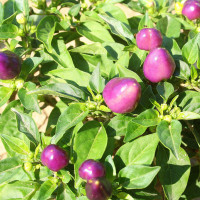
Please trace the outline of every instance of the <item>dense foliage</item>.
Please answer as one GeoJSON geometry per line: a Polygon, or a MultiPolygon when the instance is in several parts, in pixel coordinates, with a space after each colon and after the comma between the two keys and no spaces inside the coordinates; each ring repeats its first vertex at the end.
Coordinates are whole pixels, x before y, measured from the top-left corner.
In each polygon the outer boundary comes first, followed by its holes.
{"type": "Polygon", "coordinates": [[[110,0],[85,2],[84,0],[52,0],[48,3],[44,0],[8,0],[4,5],[0,2],[0,41],[6,46],[0,53],[0,106],[7,105],[0,116],[0,138],[7,152],[7,158],[0,161],[0,200],[16,199],[37,200],[55,199],[60,200],[104,200],[108,199],[119,200],[152,200],[163,199],[176,200],[180,199],[190,200],[200,197],[200,150],[200,29],[200,0],[189,0],[185,2],[168,0],[110,0]],[[33,118],[35,112],[40,113],[47,105],[51,105],[53,109],[48,119],[48,123],[45,132],[40,132],[33,118]],[[124,6],[137,13],[132,17],[128,18],[120,6],[124,6]]]}

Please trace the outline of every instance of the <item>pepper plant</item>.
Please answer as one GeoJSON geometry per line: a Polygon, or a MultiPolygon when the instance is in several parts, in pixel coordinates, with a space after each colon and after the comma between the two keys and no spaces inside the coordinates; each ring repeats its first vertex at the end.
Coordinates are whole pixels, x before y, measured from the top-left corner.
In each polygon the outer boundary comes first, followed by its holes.
{"type": "Polygon", "coordinates": [[[83,0],[30,0],[8,0],[4,4],[0,3],[0,41],[3,46],[0,53],[0,106],[2,106],[0,117],[0,138],[7,152],[7,158],[0,161],[0,200],[6,200],[15,199],[38,200],[54,199],[59,200],[105,200],[109,199],[118,200],[155,200],[159,199],[178,200],[186,200],[199,199],[200,193],[200,89],[200,0],[181,1],[143,0],[136,1],[128,0],[91,0],[87,2],[83,0]],[[46,131],[41,131],[33,117],[35,112],[41,114],[43,110],[49,104],[53,109],[49,116],[46,131]],[[134,13],[130,18],[121,7],[125,7],[134,13]]]}

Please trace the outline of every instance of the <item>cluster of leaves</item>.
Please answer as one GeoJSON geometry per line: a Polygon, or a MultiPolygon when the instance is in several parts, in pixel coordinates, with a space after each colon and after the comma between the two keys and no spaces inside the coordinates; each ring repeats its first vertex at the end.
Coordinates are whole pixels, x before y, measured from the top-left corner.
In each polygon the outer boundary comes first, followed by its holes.
{"type": "Polygon", "coordinates": [[[199,169],[200,157],[199,147],[200,143],[199,127],[200,111],[200,44],[199,21],[190,21],[181,15],[174,14],[174,2],[158,0],[153,1],[143,0],[136,1],[122,0],[90,1],[90,4],[77,0],[52,0],[48,6],[45,0],[31,0],[35,7],[29,7],[28,0],[8,0],[3,6],[0,2],[0,40],[6,45],[6,49],[14,52],[24,59],[20,76],[13,80],[1,81],[0,92],[0,106],[9,103],[0,116],[0,137],[9,157],[0,161],[0,200],[19,199],[55,199],[82,200],[87,199],[84,188],[85,184],[78,174],[78,170],[82,162],[88,159],[98,160],[104,164],[107,172],[106,176],[113,186],[113,192],[112,199],[163,199],[165,195],[168,200],[189,199],[200,197],[199,169]],[[161,31],[163,38],[163,47],[167,49],[173,57],[176,63],[176,71],[170,80],[156,84],[149,83],[143,76],[142,68],[147,52],[137,48],[134,34],[145,27],[154,27],[161,31]],[[136,79],[142,87],[142,96],[137,108],[133,113],[123,114],[112,113],[105,105],[101,95],[106,83],[114,77],[131,77],[136,79]],[[46,167],[41,165],[40,154],[49,143],[58,145],[68,151],[70,156],[70,165],[55,174],[46,167]],[[41,107],[39,101],[54,107],[49,117],[45,134],[39,131],[32,117],[34,112],[40,113],[45,106],[41,107]],[[141,14],[128,18],[116,3],[120,3],[141,14]],[[26,19],[24,24],[19,24],[16,20],[17,13],[23,13],[26,19]],[[28,170],[24,167],[27,162],[32,163],[32,169],[28,170]],[[66,7],[70,9],[64,14],[60,11],[66,7]],[[82,38],[87,38],[89,42],[83,42],[82,38]],[[17,94],[19,100],[14,100],[17,94]],[[152,2],[153,7],[148,6],[152,2]]]}

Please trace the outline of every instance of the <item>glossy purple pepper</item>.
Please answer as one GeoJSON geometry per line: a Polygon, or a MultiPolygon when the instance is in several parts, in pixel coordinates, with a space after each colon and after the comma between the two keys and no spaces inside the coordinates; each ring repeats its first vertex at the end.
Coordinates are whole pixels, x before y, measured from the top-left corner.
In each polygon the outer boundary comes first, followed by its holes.
{"type": "Polygon", "coordinates": [[[125,113],[132,112],[136,107],[138,103],[141,96],[141,87],[139,83],[133,78],[114,78],[108,82],[105,87],[103,91],[103,97],[106,104],[113,112],[118,113],[125,113]]]}
{"type": "Polygon", "coordinates": [[[190,20],[192,20],[199,19],[200,17],[200,0],[189,0],[185,2],[183,6],[182,13],[185,16],[190,20]]]}
{"type": "Polygon", "coordinates": [[[145,29],[141,29],[136,35],[136,42],[139,49],[148,51],[161,46],[162,44],[162,36],[160,31],[154,28],[143,28],[145,29]]]}
{"type": "Polygon", "coordinates": [[[143,69],[144,75],[148,80],[152,82],[157,83],[163,80],[169,79],[173,74],[176,66],[174,61],[173,59],[167,50],[163,48],[156,48],[149,53],[144,62],[143,69]]]}
{"type": "Polygon", "coordinates": [[[69,161],[69,159],[67,153],[62,149],[56,145],[52,144],[50,145],[49,145],[42,151],[41,158],[42,164],[46,166],[51,170],[54,171],[58,171],[68,165],[69,161]]]}
{"type": "Polygon", "coordinates": [[[102,163],[101,165],[101,163],[91,159],[84,161],[79,168],[79,176],[83,179],[88,180],[93,178],[104,177],[105,175],[105,169],[103,165],[102,163]]]}
{"type": "Polygon", "coordinates": [[[112,187],[111,183],[105,178],[103,177],[101,178],[96,178],[88,180],[85,188],[86,190],[86,194],[89,200],[108,200],[112,193],[112,187]]]}
{"type": "Polygon", "coordinates": [[[10,51],[2,51],[4,52],[0,52],[0,79],[5,80],[9,80],[14,78],[19,75],[19,74],[21,70],[21,61],[19,57],[17,55],[10,51]]]}

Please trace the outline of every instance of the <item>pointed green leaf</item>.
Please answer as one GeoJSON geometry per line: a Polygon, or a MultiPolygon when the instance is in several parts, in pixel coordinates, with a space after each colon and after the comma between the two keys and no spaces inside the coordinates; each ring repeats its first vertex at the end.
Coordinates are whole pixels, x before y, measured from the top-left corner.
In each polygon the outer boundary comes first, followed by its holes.
{"type": "Polygon", "coordinates": [[[28,115],[24,113],[20,112],[17,110],[13,108],[11,110],[16,114],[18,123],[18,127],[19,131],[24,133],[29,139],[31,141],[35,144],[37,145],[40,140],[40,135],[38,129],[34,120],[28,115]]]}
{"type": "Polygon", "coordinates": [[[56,189],[57,185],[56,183],[50,180],[48,180],[44,182],[41,186],[39,190],[39,194],[37,199],[40,200],[46,200],[50,198],[55,189],[56,189]]]}
{"type": "Polygon", "coordinates": [[[57,123],[56,132],[51,141],[51,143],[55,144],[62,138],[66,131],[80,122],[84,120],[84,118],[88,115],[88,111],[86,110],[85,112],[82,108],[81,105],[77,104],[71,104],[60,116],[57,123]]]}
{"type": "Polygon", "coordinates": [[[55,39],[57,40],[53,40],[52,45],[52,52],[45,51],[45,53],[49,54],[53,59],[54,61],[60,65],[65,68],[74,68],[74,64],[70,54],[67,49],[66,44],[65,45],[64,40],[60,39],[55,39]]]}
{"type": "Polygon", "coordinates": [[[167,82],[160,82],[157,86],[157,88],[156,86],[157,91],[161,97],[165,100],[166,103],[167,101],[170,96],[174,91],[174,88],[172,84],[167,82]]]}
{"type": "Polygon", "coordinates": [[[29,74],[33,72],[43,60],[43,58],[39,57],[30,57],[32,58],[27,58],[24,62],[23,60],[22,67],[19,77],[23,79],[24,80],[26,80],[29,74]]]}
{"type": "Polygon", "coordinates": [[[198,43],[200,40],[200,33],[198,34],[192,39],[188,40],[188,42],[183,46],[182,51],[183,58],[190,64],[194,64],[197,60],[198,58],[198,54],[199,50],[198,47],[198,43]]]}
{"type": "Polygon", "coordinates": [[[12,88],[8,88],[6,87],[0,86],[0,107],[6,103],[9,99],[13,92],[13,89],[12,88]]]}
{"type": "Polygon", "coordinates": [[[148,14],[148,12],[146,12],[142,19],[141,19],[139,23],[138,30],[140,30],[144,28],[154,28],[154,27],[153,23],[148,14]]]}
{"type": "Polygon", "coordinates": [[[52,46],[51,44],[55,30],[56,23],[55,22],[55,18],[52,16],[47,16],[43,18],[40,22],[37,27],[36,35],[37,39],[44,43],[45,46],[49,52],[52,52],[52,46]]]}
{"type": "Polygon", "coordinates": [[[18,96],[21,102],[26,109],[38,112],[39,113],[41,113],[38,101],[37,96],[36,94],[28,95],[26,94],[30,91],[36,89],[36,85],[35,84],[31,82],[26,82],[28,83],[25,83],[23,88],[21,88],[18,92],[18,96]]]}
{"type": "Polygon", "coordinates": [[[189,79],[191,75],[190,68],[188,64],[183,61],[179,60],[176,60],[176,67],[174,75],[178,78],[185,80],[189,80],[189,79]]]}
{"type": "Polygon", "coordinates": [[[170,149],[177,159],[179,159],[179,151],[181,143],[181,136],[182,126],[180,122],[176,120],[172,120],[170,125],[167,121],[161,121],[157,127],[157,133],[159,138],[163,145],[170,149]]]}
{"type": "Polygon", "coordinates": [[[131,165],[133,166],[128,166],[122,169],[119,173],[119,182],[122,186],[123,187],[127,189],[142,189],[147,187],[153,180],[157,174],[159,172],[160,168],[159,166],[152,167],[141,165],[131,165]]]}
{"type": "Polygon", "coordinates": [[[109,26],[113,34],[117,35],[126,41],[127,41],[128,44],[132,44],[134,39],[134,37],[129,26],[118,20],[114,18],[109,16],[110,15],[103,15],[99,14],[99,15],[109,26]]]}
{"type": "Polygon", "coordinates": [[[80,89],[70,84],[66,83],[52,83],[39,88],[28,92],[27,94],[40,94],[53,95],[70,99],[77,101],[77,100],[84,99],[84,100],[87,99],[86,96],[86,94],[80,89]]]}
{"type": "Polygon", "coordinates": [[[4,183],[5,182],[10,182],[16,180],[24,180],[28,178],[29,181],[29,177],[26,177],[26,175],[23,169],[22,168],[22,164],[19,158],[13,157],[11,158],[7,158],[0,161],[0,184],[4,183]]]}
{"type": "Polygon", "coordinates": [[[2,24],[4,25],[0,26],[0,39],[4,40],[5,39],[16,38],[18,35],[18,27],[16,25],[12,24],[2,24]]]}
{"type": "Polygon", "coordinates": [[[19,199],[23,199],[28,200],[26,199],[31,199],[34,194],[37,190],[39,186],[40,185],[36,182],[30,181],[15,181],[1,186],[0,189],[0,199],[3,200],[19,199]]]}
{"type": "Polygon", "coordinates": [[[157,111],[153,109],[149,109],[143,112],[135,118],[133,120],[134,123],[140,124],[140,125],[149,127],[150,126],[155,126],[159,124],[160,120],[158,111],[157,111]]]}
{"type": "Polygon", "coordinates": [[[140,137],[131,142],[129,142],[121,146],[117,152],[115,158],[114,158],[117,168],[120,169],[126,166],[135,165],[150,165],[152,162],[154,158],[155,153],[159,140],[159,139],[156,133],[140,137]]]}
{"type": "Polygon", "coordinates": [[[101,43],[97,42],[94,43],[85,45],[79,46],[70,50],[70,52],[74,52],[88,54],[97,55],[102,54],[106,55],[107,53],[106,49],[103,47],[101,43]]]}
{"type": "Polygon", "coordinates": [[[161,18],[157,23],[157,29],[161,31],[161,33],[170,38],[178,38],[180,36],[181,24],[173,15],[167,14],[169,15],[165,15],[167,16],[161,18]]]}
{"type": "Polygon", "coordinates": [[[114,41],[110,34],[106,29],[106,28],[99,23],[94,21],[88,21],[84,23],[77,27],[77,32],[83,36],[84,36],[90,40],[96,42],[101,42],[99,43],[108,42],[114,42],[114,41]]]}
{"type": "Polygon", "coordinates": [[[90,74],[80,70],[76,68],[66,68],[62,69],[56,69],[49,72],[46,74],[48,75],[62,78],[63,79],[75,82],[80,86],[87,87],[89,84],[90,76],[91,76],[90,74]],[[72,73],[73,75],[73,76],[71,75],[72,73]]]}
{"type": "Polygon", "coordinates": [[[141,125],[133,122],[134,121],[130,121],[128,124],[128,127],[127,125],[124,141],[127,142],[128,142],[136,138],[141,135],[146,131],[147,127],[141,125]]]}
{"type": "Polygon", "coordinates": [[[28,155],[30,152],[29,148],[25,142],[23,140],[19,139],[16,137],[8,136],[10,135],[1,134],[0,136],[2,140],[4,140],[5,143],[14,151],[20,154],[28,155]]]}
{"type": "Polygon", "coordinates": [[[178,115],[177,120],[187,120],[200,119],[200,114],[199,114],[192,112],[188,111],[184,111],[182,112],[178,115]]]}
{"type": "Polygon", "coordinates": [[[91,86],[91,89],[97,93],[102,93],[103,90],[105,86],[105,80],[101,75],[101,73],[99,65],[98,65],[93,72],[89,82],[90,88],[91,86]]]}
{"type": "Polygon", "coordinates": [[[186,152],[181,148],[180,147],[179,154],[179,160],[176,159],[172,153],[165,148],[161,146],[159,146],[158,151],[156,158],[157,164],[162,167],[161,168],[161,169],[158,175],[159,175],[159,179],[163,187],[165,194],[169,200],[178,200],[181,196],[185,189],[187,185],[188,180],[190,173],[190,161],[188,156],[186,152]]]}

